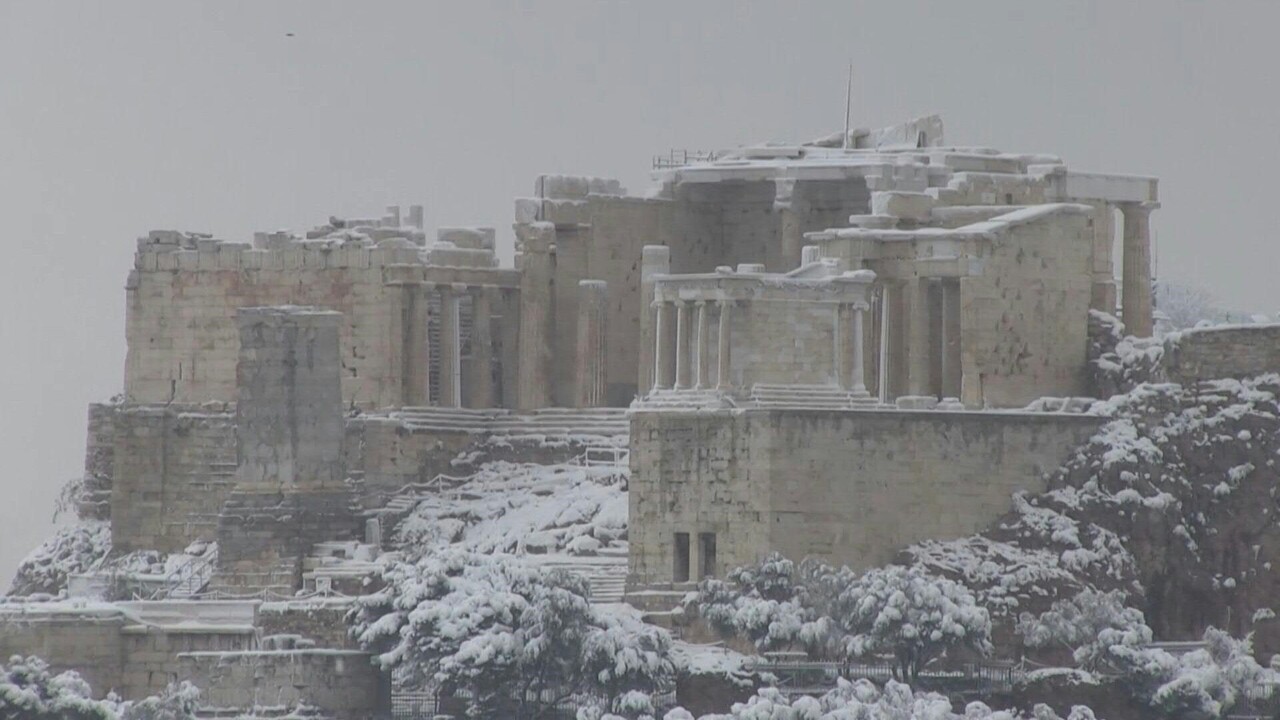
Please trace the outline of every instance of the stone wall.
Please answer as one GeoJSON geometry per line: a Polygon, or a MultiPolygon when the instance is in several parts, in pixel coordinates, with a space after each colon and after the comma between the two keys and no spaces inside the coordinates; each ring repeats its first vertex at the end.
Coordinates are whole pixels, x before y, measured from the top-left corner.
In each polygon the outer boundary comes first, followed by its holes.
{"type": "Polygon", "coordinates": [[[365,407],[393,406],[401,403],[402,389],[399,347],[401,288],[384,284],[384,271],[389,264],[418,262],[418,249],[386,241],[384,247],[295,246],[269,250],[254,250],[243,244],[206,241],[197,249],[183,249],[160,238],[152,242],[141,242],[127,287],[127,344],[125,395],[129,402],[199,402],[207,400],[235,401],[238,337],[235,320],[237,308],[273,305],[313,305],[341,312],[343,401],[365,407]]]}
{"type": "Polygon", "coordinates": [[[118,692],[125,698],[136,699],[161,693],[169,684],[186,678],[178,666],[179,653],[199,651],[214,652],[235,652],[248,650],[256,645],[253,628],[232,631],[211,627],[186,630],[175,628],[160,628],[143,625],[129,625],[122,629],[123,656],[124,660],[118,692]]]}
{"type": "Polygon", "coordinates": [[[110,499],[113,487],[113,478],[115,431],[114,420],[119,405],[113,403],[95,403],[89,405],[83,480],[84,486],[77,509],[80,517],[86,519],[109,520],[111,515],[110,499]]]}
{"type": "MultiPolygon", "coordinates": [[[[113,438],[109,455],[103,451],[99,472],[109,462],[113,549],[117,554],[139,550],[156,550],[167,553],[180,552],[196,539],[214,540],[217,533],[217,515],[233,487],[237,460],[233,411],[225,405],[213,403],[204,405],[94,406],[100,414],[110,415],[113,438]]],[[[90,444],[102,444],[95,439],[94,426],[90,426],[90,444]]]]}
{"type": "Polygon", "coordinates": [[[293,635],[313,641],[318,647],[327,648],[356,649],[358,644],[349,634],[346,616],[353,606],[353,601],[341,598],[329,598],[320,600],[307,600],[272,602],[263,603],[259,608],[258,625],[261,636],[266,637],[277,635],[293,635]]]}
{"type": "Polygon", "coordinates": [[[324,649],[299,649],[293,650],[238,652],[195,652],[179,655],[179,675],[201,688],[203,707],[248,711],[255,708],[293,707],[304,705],[316,708],[327,716],[342,720],[362,720],[375,715],[387,705],[387,681],[372,665],[369,655],[355,651],[324,649]]]}
{"type": "Polygon", "coordinates": [[[700,577],[699,534],[714,533],[715,563],[708,571],[718,576],[776,550],[797,560],[811,556],[860,568],[886,563],[900,547],[929,538],[947,539],[974,533],[1009,509],[1012,492],[1043,489],[1044,477],[1099,428],[1100,420],[1089,416],[990,412],[749,410],[712,412],[638,411],[632,414],[630,504],[630,579],[633,586],[661,585],[674,581],[674,533],[688,533],[691,549],[690,578],[700,577]]]}
{"type": "Polygon", "coordinates": [[[33,606],[7,606],[0,608],[0,663],[15,655],[39,657],[48,663],[55,672],[74,670],[82,675],[90,684],[97,698],[114,689],[122,691],[126,657],[122,629],[127,620],[119,610],[109,609],[55,611],[52,607],[33,606]]]}
{"type": "Polygon", "coordinates": [[[1089,394],[1087,322],[1093,284],[1092,258],[1093,238],[1088,216],[1080,213],[1053,214],[1038,222],[1014,226],[994,240],[982,264],[982,274],[961,278],[961,363],[964,380],[961,399],[969,406],[1021,407],[1041,396],[1077,396],[1089,394]]]}
{"type": "Polygon", "coordinates": [[[1216,378],[1242,378],[1280,371],[1280,325],[1245,325],[1195,329],[1180,332],[1166,337],[1163,364],[1169,381],[1185,384],[1216,378]]]}

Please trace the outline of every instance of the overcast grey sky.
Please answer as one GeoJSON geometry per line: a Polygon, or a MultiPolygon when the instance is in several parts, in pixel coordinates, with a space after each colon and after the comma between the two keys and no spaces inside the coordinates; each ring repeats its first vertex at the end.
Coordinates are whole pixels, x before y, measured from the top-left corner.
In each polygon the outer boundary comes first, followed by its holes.
{"type": "Polygon", "coordinates": [[[496,224],[510,241],[511,197],[530,193],[535,173],[552,172],[616,176],[634,191],[644,187],[651,155],[673,147],[723,147],[764,140],[810,139],[842,125],[846,62],[855,62],[855,125],[876,126],[931,112],[943,113],[949,142],[1060,154],[1073,169],[1158,175],[1164,207],[1154,215],[1161,275],[1202,283],[1233,307],[1279,311],[1280,293],[1272,274],[1280,265],[1276,203],[1280,3],[1272,2],[831,2],[348,2],[0,2],[0,212],[6,229],[0,271],[3,404],[0,411],[0,591],[20,558],[49,532],[53,497],[82,467],[85,405],[120,392],[124,353],[124,285],[136,237],[155,227],[209,231],[228,239],[248,239],[253,230],[309,226],[331,214],[378,214],[386,204],[425,203],[429,224],[496,224]]]}

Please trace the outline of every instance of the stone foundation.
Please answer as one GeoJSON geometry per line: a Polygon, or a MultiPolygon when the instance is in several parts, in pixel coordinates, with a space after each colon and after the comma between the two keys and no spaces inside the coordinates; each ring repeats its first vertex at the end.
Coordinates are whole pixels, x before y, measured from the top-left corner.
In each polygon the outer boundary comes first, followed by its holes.
{"type": "Polygon", "coordinates": [[[860,569],[887,563],[901,547],[923,540],[956,538],[978,531],[1009,509],[1011,495],[1019,490],[1043,491],[1045,474],[1055,469],[1102,424],[1100,418],[1081,415],[998,412],[765,410],[684,412],[669,411],[633,411],[631,438],[630,523],[630,588],[660,587],[709,575],[722,576],[732,568],[753,563],[775,551],[797,560],[810,556],[860,569]]]}

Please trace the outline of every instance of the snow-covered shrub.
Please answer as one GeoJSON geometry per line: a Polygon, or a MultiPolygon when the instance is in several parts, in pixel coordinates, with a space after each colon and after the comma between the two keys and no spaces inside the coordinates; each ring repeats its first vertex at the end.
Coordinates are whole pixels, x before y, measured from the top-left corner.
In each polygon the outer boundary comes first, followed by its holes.
{"type": "Polygon", "coordinates": [[[1090,344],[1089,363],[1092,371],[1095,390],[1099,397],[1107,397],[1128,392],[1143,383],[1160,382],[1163,376],[1162,362],[1164,355],[1164,347],[1161,340],[1154,338],[1139,338],[1125,335],[1123,323],[1115,317],[1092,309],[1089,316],[1089,332],[1090,344]]]}
{"type": "Polygon", "coordinates": [[[1050,610],[1037,617],[1023,612],[1017,627],[1027,645],[1034,648],[1060,644],[1072,650],[1076,665],[1091,672],[1104,667],[1117,669],[1116,647],[1132,649],[1141,648],[1152,641],[1152,630],[1146,625],[1142,611],[1125,606],[1125,594],[1119,591],[1103,592],[1087,589],[1073,597],[1055,602],[1050,610]]]}
{"type": "MultiPolygon", "coordinates": [[[[995,711],[980,702],[969,703],[962,714],[954,714],[949,698],[935,693],[914,693],[908,685],[890,681],[882,688],[866,680],[851,682],[842,679],[834,689],[820,697],[799,697],[790,699],[774,688],[762,689],[745,703],[736,703],[728,714],[702,716],[701,720],[1063,720],[1047,706],[1037,704],[1030,717],[1014,711],[995,711]]],[[[1076,706],[1066,720],[1096,720],[1088,707],[1076,706]]],[[[690,720],[693,716],[677,708],[667,714],[663,720],[690,720]]]]}
{"type": "Polygon", "coordinates": [[[855,658],[890,652],[895,658],[899,679],[915,681],[922,667],[948,649],[963,647],[985,655],[991,652],[991,621],[988,611],[977,604],[972,593],[962,585],[946,578],[930,575],[915,567],[891,566],[872,570],[859,577],[839,594],[830,615],[842,634],[841,646],[846,657],[855,658]]]}
{"type": "Polygon", "coordinates": [[[121,702],[112,695],[103,700],[94,700],[90,685],[77,673],[71,670],[56,674],[51,672],[47,663],[36,657],[13,656],[6,665],[0,665],[0,720],[194,720],[200,692],[189,683],[171,685],[159,696],[152,696],[136,702],[121,702]]]}
{"type": "Polygon", "coordinates": [[[900,679],[915,679],[923,666],[949,648],[963,646],[984,654],[990,652],[990,614],[977,604],[973,595],[961,584],[914,567],[890,566],[860,574],[808,560],[799,566],[775,554],[758,566],[735,569],[724,581],[710,579],[702,582],[687,604],[716,629],[750,638],[761,651],[799,645],[815,656],[832,654],[845,660],[892,653],[900,679]]]}
{"type": "Polygon", "coordinates": [[[85,572],[94,568],[107,556],[111,548],[111,535],[109,522],[98,520],[87,520],[59,529],[54,535],[28,554],[19,565],[8,594],[22,596],[43,593],[55,595],[66,589],[68,575],[85,572]]]}
{"type": "Polygon", "coordinates": [[[632,690],[649,691],[675,672],[668,655],[670,641],[664,630],[620,626],[621,620],[599,614],[588,604],[586,582],[570,573],[533,568],[515,559],[452,550],[423,557],[414,562],[393,562],[384,569],[385,589],[360,599],[351,615],[354,634],[362,646],[376,654],[376,661],[403,681],[437,687],[445,693],[467,690],[469,711],[475,717],[536,717],[559,700],[584,692],[614,700],[632,690]]]}

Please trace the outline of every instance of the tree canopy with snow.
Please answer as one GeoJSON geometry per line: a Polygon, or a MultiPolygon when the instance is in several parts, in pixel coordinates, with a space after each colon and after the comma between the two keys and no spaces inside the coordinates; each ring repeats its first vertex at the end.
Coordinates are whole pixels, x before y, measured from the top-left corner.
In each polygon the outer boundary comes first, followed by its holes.
{"type": "Polygon", "coordinates": [[[736,569],[723,581],[711,579],[702,582],[689,604],[716,629],[748,637],[761,651],[797,645],[813,655],[852,659],[892,655],[898,679],[915,680],[925,665],[949,649],[963,647],[982,654],[990,653],[991,616],[961,583],[914,568],[891,566],[860,574],[809,560],[799,565],[775,553],[759,565],[736,569]]]}
{"type": "Polygon", "coordinates": [[[151,696],[136,702],[123,702],[112,696],[99,700],[93,698],[91,687],[77,672],[69,671],[55,674],[44,661],[36,657],[13,656],[6,665],[0,665],[0,720],[194,720],[200,692],[188,682],[170,686],[159,696],[151,696]]]}
{"type": "Polygon", "coordinates": [[[352,612],[353,632],[362,646],[376,654],[376,660],[404,683],[436,688],[445,693],[468,696],[469,713],[477,717],[541,718],[558,703],[581,694],[600,696],[610,706],[631,692],[651,693],[674,675],[667,632],[624,617],[598,612],[588,602],[585,581],[569,573],[531,567],[513,558],[451,550],[425,556],[413,562],[392,561],[384,570],[385,589],[360,599],[352,612]]]}

